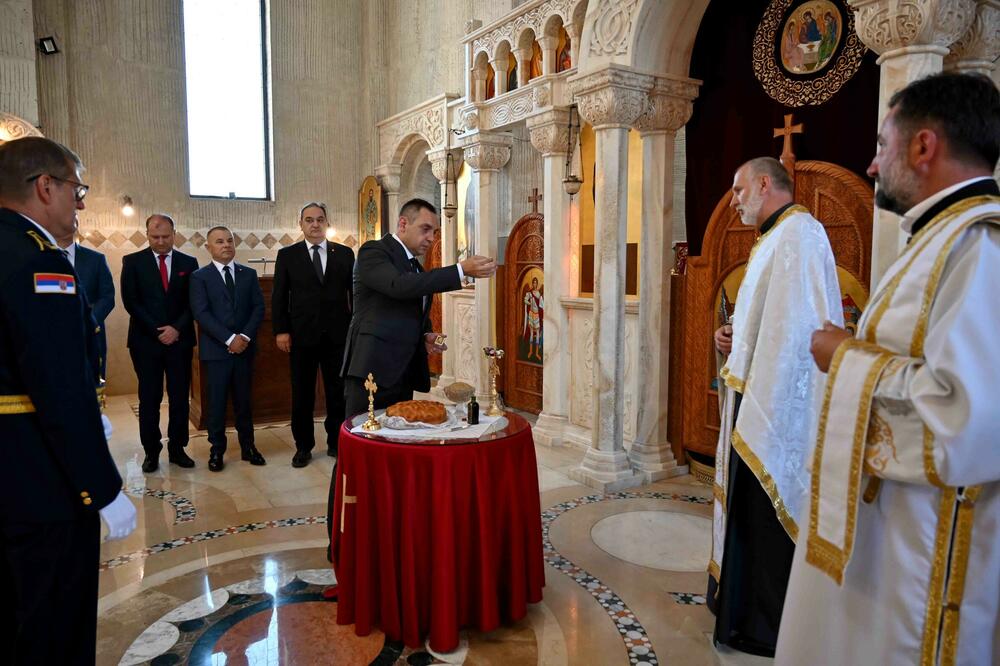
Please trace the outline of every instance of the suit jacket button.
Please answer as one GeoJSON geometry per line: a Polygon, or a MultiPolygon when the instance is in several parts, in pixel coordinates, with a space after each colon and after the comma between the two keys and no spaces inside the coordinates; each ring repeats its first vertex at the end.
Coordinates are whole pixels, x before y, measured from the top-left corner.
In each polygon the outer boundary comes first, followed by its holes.
{"type": "Polygon", "coordinates": [[[88,506],[91,505],[93,500],[91,498],[87,497],[82,500],[84,505],[88,506]]]}
{"type": "Polygon", "coordinates": [[[87,498],[89,497],[89,493],[86,491],[82,491],[80,494],[81,498],[87,498]]]}

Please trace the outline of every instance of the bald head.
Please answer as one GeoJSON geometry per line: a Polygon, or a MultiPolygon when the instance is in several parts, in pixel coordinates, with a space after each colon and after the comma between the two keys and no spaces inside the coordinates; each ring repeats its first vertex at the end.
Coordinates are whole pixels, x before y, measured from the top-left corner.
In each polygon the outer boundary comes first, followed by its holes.
{"type": "Polygon", "coordinates": [[[787,172],[778,160],[768,157],[760,157],[748,161],[737,170],[734,176],[730,206],[738,212],[744,225],[753,226],[759,228],[770,215],[783,206],[792,202],[792,182],[787,172]]]}

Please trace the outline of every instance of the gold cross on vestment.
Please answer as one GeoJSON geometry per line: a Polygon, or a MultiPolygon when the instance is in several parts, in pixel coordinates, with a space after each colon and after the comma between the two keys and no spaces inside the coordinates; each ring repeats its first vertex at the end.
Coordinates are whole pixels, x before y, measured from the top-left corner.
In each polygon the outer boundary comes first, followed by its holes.
{"type": "Polygon", "coordinates": [[[532,195],[528,197],[528,201],[533,204],[532,213],[538,214],[538,202],[544,198],[544,195],[538,194],[538,189],[533,187],[532,195]]]}
{"type": "Polygon", "coordinates": [[[801,123],[794,125],[792,123],[793,114],[784,114],[784,127],[774,129],[773,137],[776,138],[782,135],[783,139],[783,146],[781,156],[781,162],[787,166],[790,160],[794,161],[794,153],[792,149],[792,134],[799,134],[804,132],[804,127],[801,123]]]}
{"type": "Polygon", "coordinates": [[[342,501],[340,527],[340,532],[344,534],[345,528],[345,524],[346,504],[355,504],[357,500],[356,496],[349,496],[346,494],[347,476],[343,474],[342,501]]]}

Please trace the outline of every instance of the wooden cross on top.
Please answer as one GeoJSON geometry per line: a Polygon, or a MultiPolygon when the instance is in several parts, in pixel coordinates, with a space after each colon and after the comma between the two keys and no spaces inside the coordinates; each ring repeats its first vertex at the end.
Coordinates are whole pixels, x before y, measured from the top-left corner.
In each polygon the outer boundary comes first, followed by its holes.
{"type": "Polygon", "coordinates": [[[792,134],[800,134],[804,132],[804,125],[800,123],[793,125],[792,122],[793,114],[784,114],[784,127],[773,129],[773,138],[783,137],[783,146],[780,160],[792,177],[794,173],[795,156],[792,148],[792,134]]]}
{"type": "Polygon", "coordinates": [[[532,213],[537,214],[538,212],[538,202],[543,199],[543,195],[539,194],[537,188],[533,188],[532,195],[528,197],[528,201],[533,204],[532,213]]]}

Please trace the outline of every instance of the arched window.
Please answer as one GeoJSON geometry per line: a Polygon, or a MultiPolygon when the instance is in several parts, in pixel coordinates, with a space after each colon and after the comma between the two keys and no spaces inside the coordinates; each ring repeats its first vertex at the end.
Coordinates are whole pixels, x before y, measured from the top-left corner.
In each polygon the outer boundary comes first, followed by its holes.
{"type": "Polygon", "coordinates": [[[190,196],[270,200],[272,191],[269,84],[268,25],[266,0],[184,0],[183,7],[189,175],[190,196]]]}

